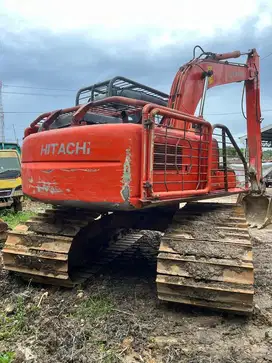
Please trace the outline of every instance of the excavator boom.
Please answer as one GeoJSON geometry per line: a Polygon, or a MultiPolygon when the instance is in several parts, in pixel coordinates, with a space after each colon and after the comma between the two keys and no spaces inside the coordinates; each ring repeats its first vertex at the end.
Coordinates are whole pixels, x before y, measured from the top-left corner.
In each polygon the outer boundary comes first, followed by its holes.
{"type": "Polygon", "coordinates": [[[255,48],[246,53],[242,53],[239,51],[221,54],[206,52],[201,48],[202,52],[199,57],[195,57],[195,48],[194,51],[194,58],[179,69],[172,85],[168,106],[190,114],[194,114],[200,101],[200,111],[199,116],[203,116],[203,110],[206,91],[210,88],[221,85],[237,82],[244,82],[244,88],[246,92],[246,108],[247,136],[247,146],[249,157],[248,168],[247,173],[250,180],[251,186],[250,192],[240,199],[244,206],[247,220],[251,226],[255,226],[261,228],[271,222],[271,197],[265,194],[265,186],[262,179],[262,159],[261,134],[260,85],[259,56],[255,48]],[[233,58],[238,58],[242,55],[247,55],[247,60],[245,64],[235,63],[227,61],[233,58]]]}
{"type": "Polygon", "coordinates": [[[255,174],[258,182],[260,181],[262,174],[261,160],[262,156],[261,141],[261,130],[260,125],[261,121],[260,102],[259,56],[255,49],[246,53],[242,53],[238,51],[222,54],[207,53],[203,52],[200,56],[192,60],[180,68],[175,77],[171,89],[168,107],[194,115],[200,100],[204,97],[207,90],[216,86],[245,81],[246,97],[246,106],[247,134],[249,157],[249,166],[255,174]],[[247,54],[247,60],[246,64],[230,63],[228,59],[240,57],[242,54],[247,54]]]}

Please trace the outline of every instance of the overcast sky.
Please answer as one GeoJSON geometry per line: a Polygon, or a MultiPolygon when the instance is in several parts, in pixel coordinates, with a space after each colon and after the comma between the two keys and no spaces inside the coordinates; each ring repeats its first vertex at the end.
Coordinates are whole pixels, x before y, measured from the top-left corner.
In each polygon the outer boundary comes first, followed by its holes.
{"type": "MultiPolygon", "coordinates": [[[[75,95],[77,89],[117,75],[121,75],[169,93],[172,81],[179,67],[192,58],[193,47],[197,44],[201,45],[205,50],[219,53],[235,50],[246,51],[251,48],[256,48],[262,58],[261,63],[261,99],[263,126],[272,123],[272,56],[268,56],[272,51],[272,0],[230,0],[222,2],[217,0],[201,1],[169,0],[163,5],[159,1],[139,0],[133,3],[124,0],[104,1],[79,0],[71,2],[60,0],[0,0],[0,25],[1,29],[0,78],[3,83],[3,103],[5,115],[5,134],[7,139],[14,139],[12,124],[14,123],[18,139],[22,138],[24,128],[40,113],[74,105],[75,95]]],[[[245,132],[245,121],[241,115],[241,99],[242,83],[209,89],[204,117],[212,123],[225,123],[237,137],[245,132]],[[228,115],[213,115],[218,114],[233,113],[228,115]]],[[[241,61],[246,61],[244,56],[241,61]]]]}

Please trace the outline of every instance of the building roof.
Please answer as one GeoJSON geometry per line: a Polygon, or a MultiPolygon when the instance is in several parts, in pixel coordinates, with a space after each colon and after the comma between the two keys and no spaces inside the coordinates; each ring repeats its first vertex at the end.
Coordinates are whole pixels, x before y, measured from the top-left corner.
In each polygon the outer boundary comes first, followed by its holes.
{"type": "MultiPolygon", "coordinates": [[[[261,129],[261,134],[263,147],[272,147],[272,124],[271,124],[267,126],[266,126],[261,129]]],[[[243,135],[245,136],[239,137],[239,139],[240,141],[245,142],[247,139],[247,135],[243,135]]]]}

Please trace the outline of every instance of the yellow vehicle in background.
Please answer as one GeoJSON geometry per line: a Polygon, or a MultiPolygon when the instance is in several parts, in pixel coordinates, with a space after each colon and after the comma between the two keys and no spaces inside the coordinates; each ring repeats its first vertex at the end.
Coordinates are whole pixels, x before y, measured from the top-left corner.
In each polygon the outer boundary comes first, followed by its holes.
{"type": "Polygon", "coordinates": [[[13,207],[16,212],[22,210],[23,193],[22,191],[21,168],[21,150],[20,146],[16,143],[11,143],[1,142],[0,145],[0,209],[4,208],[13,207]]]}

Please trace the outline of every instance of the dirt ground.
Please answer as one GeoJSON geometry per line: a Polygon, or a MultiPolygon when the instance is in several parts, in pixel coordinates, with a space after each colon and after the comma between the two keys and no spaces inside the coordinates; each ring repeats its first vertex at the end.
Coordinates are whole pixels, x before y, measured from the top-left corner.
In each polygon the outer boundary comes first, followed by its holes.
{"type": "MultiPolygon", "coordinates": [[[[15,353],[15,360],[5,360],[0,356],[0,362],[58,363],[75,362],[117,362],[132,363],[136,362],[155,363],[186,362],[195,363],[272,362],[272,283],[271,279],[272,265],[272,227],[262,231],[251,230],[254,249],[255,273],[255,307],[252,317],[244,317],[159,302],[156,297],[155,272],[141,261],[141,272],[138,264],[121,267],[116,263],[91,280],[73,290],[29,284],[22,281],[16,276],[0,269],[0,351],[3,357],[10,357],[15,353]]],[[[29,202],[25,207],[37,211],[42,207],[29,202]]]]}

